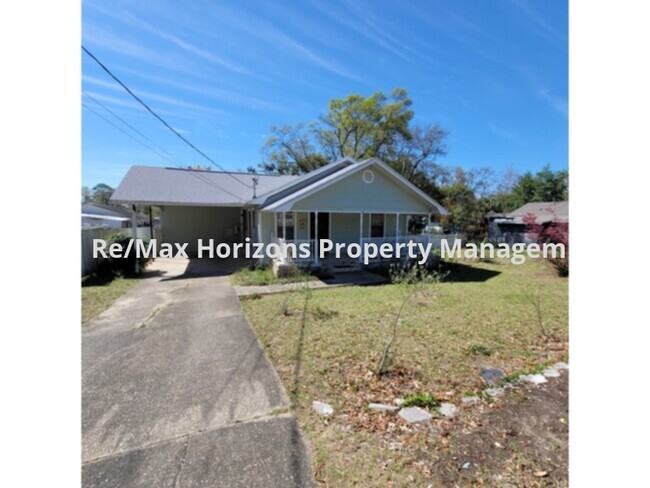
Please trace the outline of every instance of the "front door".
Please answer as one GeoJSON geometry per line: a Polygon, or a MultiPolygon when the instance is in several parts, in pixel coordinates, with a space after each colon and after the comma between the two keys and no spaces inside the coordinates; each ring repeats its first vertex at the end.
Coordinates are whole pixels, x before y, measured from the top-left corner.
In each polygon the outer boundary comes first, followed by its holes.
{"type": "MultiPolygon", "coordinates": [[[[330,214],[327,212],[318,212],[318,239],[330,239],[330,214]]],[[[316,239],[316,212],[310,212],[310,239],[316,239]]]]}

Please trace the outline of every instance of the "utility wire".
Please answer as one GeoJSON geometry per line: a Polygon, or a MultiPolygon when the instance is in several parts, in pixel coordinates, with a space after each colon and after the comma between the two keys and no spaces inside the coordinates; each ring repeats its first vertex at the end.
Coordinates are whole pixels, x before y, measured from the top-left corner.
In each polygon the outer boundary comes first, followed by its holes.
{"type": "Polygon", "coordinates": [[[140,98],[134,93],[95,56],[86,48],[82,45],[82,50],[89,56],[110,76],[119,84],[137,101],[166,127],[184,142],[192,148],[212,164],[240,183],[249,188],[252,188],[252,186],[242,181],[213,160],[183,136],[152,109],[140,98]]]}
{"type": "MultiPolygon", "coordinates": [[[[87,92],[82,90],[83,94],[88,97],[110,114],[139,135],[153,145],[153,148],[145,145],[147,147],[159,156],[175,165],[180,169],[191,169],[185,167],[185,164],[172,154],[170,153],[148,137],[109,108],[87,92]],[[168,158],[156,151],[156,148],[167,155],[168,158]],[[178,164],[173,163],[175,160],[178,164]]],[[[212,182],[204,175],[200,173],[192,173],[210,185],[231,195],[236,196],[227,190],[212,182]]],[[[142,143],[142,142],[130,136],[137,142],[142,143]]],[[[115,127],[119,129],[120,128],[111,123],[115,127]]],[[[101,116],[96,111],[96,115],[101,116]]],[[[91,109],[87,105],[86,108],[91,109]]],[[[107,122],[111,122],[104,118],[107,122]]],[[[126,134],[123,130],[122,132],[126,134]]]]}
{"type": "MultiPolygon", "coordinates": [[[[120,127],[88,105],[82,102],[83,107],[89,110],[109,124],[127,136],[156,154],[160,157],[172,163],[180,169],[186,170],[188,168],[184,168],[173,161],[167,156],[163,154],[151,146],[138,139],[120,127]]],[[[209,180],[203,175],[194,171],[188,171],[188,173],[196,177],[201,181],[216,189],[224,192],[234,197],[239,201],[241,197],[220,186],[209,180]]]]}
{"type": "Polygon", "coordinates": [[[173,159],[182,166],[185,164],[177,158],[166,150],[160,146],[156,146],[156,142],[152,140],[113,111],[104,104],[94,97],[89,93],[82,89],[83,94],[92,100],[110,114],[143,138],[173,159]]]}

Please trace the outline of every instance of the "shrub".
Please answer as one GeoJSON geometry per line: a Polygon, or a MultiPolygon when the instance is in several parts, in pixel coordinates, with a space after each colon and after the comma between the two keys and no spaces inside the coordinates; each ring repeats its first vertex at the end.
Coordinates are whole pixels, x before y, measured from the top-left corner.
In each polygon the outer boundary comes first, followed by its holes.
{"type": "MultiPolygon", "coordinates": [[[[139,262],[139,269],[143,270],[151,258],[143,258],[145,257],[136,258],[135,247],[133,247],[128,256],[119,258],[114,258],[110,256],[101,262],[98,269],[98,274],[110,277],[123,276],[133,276],[135,273],[135,263],[137,258],[139,262]]],[[[133,237],[129,234],[123,232],[112,235],[107,243],[107,248],[116,243],[120,244],[123,250],[126,250],[128,243],[133,237]]],[[[149,241],[143,240],[144,247],[148,247],[149,241]]]]}
{"type": "Polygon", "coordinates": [[[523,217],[523,220],[526,225],[526,232],[535,235],[537,243],[541,246],[546,243],[561,244],[565,247],[565,257],[547,258],[556,269],[559,276],[568,276],[569,272],[569,224],[559,220],[551,208],[546,209],[554,216],[553,220],[545,226],[537,222],[536,216],[532,214],[528,214],[523,217]]]}
{"type": "Polygon", "coordinates": [[[408,407],[413,406],[434,408],[439,406],[439,402],[437,400],[433,395],[426,393],[415,393],[406,397],[403,402],[402,407],[408,407]]]}

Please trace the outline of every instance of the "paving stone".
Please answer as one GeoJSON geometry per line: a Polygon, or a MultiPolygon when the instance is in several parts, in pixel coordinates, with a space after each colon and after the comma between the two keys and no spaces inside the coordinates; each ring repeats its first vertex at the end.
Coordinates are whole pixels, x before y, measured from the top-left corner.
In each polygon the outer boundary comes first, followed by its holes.
{"type": "Polygon", "coordinates": [[[563,362],[559,362],[552,366],[556,369],[559,370],[567,370],[569,369],[569,365],[567,363],[563,362]]]}
{"type": "Polygon", "coordinates": [[[506,392],[504,388],[489,388],[485,390],[485,393],[491,397],[497,397],[502,395],[506,392]]]}
{"type": "Polygon", "coordinates": [[[441,415],[448,418],[452,418],[456,416],[458,412],[458,408],[453,404],[444,402],[446,403],[442,403],[438,409],[441,415]]]}
{"type": "Polygon", "coordinates": [[[528,375],[523,375],[519,377],[520,380],[538,385],[545,383],[548,381],[542,374],[532,374],[528,375]]]}
{"type": "Polygon", "coordinates": [[[553,378],[561,376],[559,370],[553,367],[543,369],[542,373],[545,377],[549,378],[553,378]]]}
{"type": "Polygon", "coordinates": [[[463,405],[470,406],[474,405],[480,402],[480,398],[477,396],[466,396],[468,397],[463,397],[461,401],[462,401],[463,405]]]}
{"type": "Polygon", "coordinates": [[[395,398],[394,401],[395,405],[400,406],[404,403],[404,399],[402,398],[395,398]]]}
{"type": "Polygon", "coordinates": [[[313,409],[320,415],[324,416],[328,416],[334,413],[334,409],[333,408],[330,404],[322,402],[317,401],[313,401],[312,406],[313,409]]]}
{"type": "Polygon", "coordinates": [[[378,403],[370,403],[367,407],[371,410],[390,413],[395,413],[399,410],[399,406],[395,406],[386,404],[378,403]]]}
{"type": "Polygon", "coordinates": [[[399,415],[405,420],[410,423],[415,423],[425,421],[431,419],[433,416],[426,411],[418,407],[408,407],[400,410],[399,415]]]}
{"type": "Polygon", "coordinates": [[[480,373],[481,376],[484,380],[489,386],[493,386],[499,384],[505,377],[504,373],[497,369],[482,369],[480,373]]]}

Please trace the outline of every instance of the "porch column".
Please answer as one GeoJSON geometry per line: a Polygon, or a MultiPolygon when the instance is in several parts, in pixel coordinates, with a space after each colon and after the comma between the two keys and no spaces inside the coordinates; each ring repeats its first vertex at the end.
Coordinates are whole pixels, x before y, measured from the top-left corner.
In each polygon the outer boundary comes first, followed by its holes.
{"type": "MultiPolygon", "coordinates": [[[[361,249],[363,245],[363,212],[360,212],[359,216],[360,216],[359,226],[359,230],[360,234],[359,237],[359,245],[361,249]]],[[[363,259],[362,258],[362,253],[360,253],[359,258],[360,263],[363,259]]]]}
{"type": "Polygon", "coordinates": [[[278,221],[277,217],[278,213],[276,212],[274,212],[274,227],[271,235],[273,239],[273,236],[275,236],[276,241],[278,237],[277,235],[278,221]]]}
{"type": "Polygon", "coordinates": [[[400,213],[397,213],[396,216],[396,224],[395,241],[396,246],[399,241],[399,223],[400,213]]]}
{"type": "Polygon", "coordinates": [[[307,222],[306,226],[307,230],[307,239],[311,246],[311,225],[310,220],[311,212],[307,212],[307,222]]]}
{"type": "Polygon", "coordinates": [[[287,242],[286,225],[286,220],[287,212],[283,212],[283,238],[285,242],[287,242]]]}
{"type": "Polygon", "coordinates": [[[314,242],[315,244],[314,248],[315,256],[315,264],[318,265],[319,263],[319,244],[318,223],[318,213],[316,210],[315,215],[315,238],[314,242]]]}

